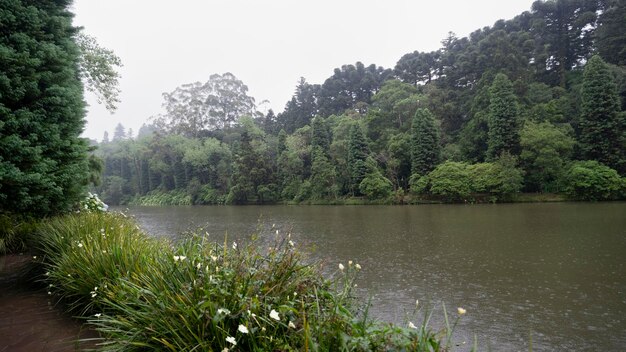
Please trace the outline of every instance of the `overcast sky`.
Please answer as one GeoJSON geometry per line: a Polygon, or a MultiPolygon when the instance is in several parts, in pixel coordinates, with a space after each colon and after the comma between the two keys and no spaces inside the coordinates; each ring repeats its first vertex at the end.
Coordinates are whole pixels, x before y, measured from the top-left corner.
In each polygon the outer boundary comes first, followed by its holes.
{"type": "Polygon", "coordinates": [[[300,77],[305,77],[309,83],[321,83],[332,74],[334,68],[358,62],[392,68],[402,55],[416,50],[431,51],[439,48],[441,40],[452,30],[460,38],[479,28],[490,26],[499,19],[509,19],[530,8],[533,0],[440,0],[436,1],[402,0],[323,0],[309,1],[287,0],[180,0],[176,1],[150,0],[74,0],[75,25],[83,26],[86,33],[97,38],[101,46],[111,49],[122,59],[121,102],[116,113],[111,115],[87,93],[89,108],[84,136],[100,141],[106,129],[111,134],[119,122],[136,133],[143,122],[161,112],[162,93],[171,91],[183,84],[197,81],[206,82],[211,74],[231,72],[248,86],[250,95],[259,103],[267,99],[271,104],[259,107],[262,112],[269,107],[281,112],[292,95],[300,77]]]}

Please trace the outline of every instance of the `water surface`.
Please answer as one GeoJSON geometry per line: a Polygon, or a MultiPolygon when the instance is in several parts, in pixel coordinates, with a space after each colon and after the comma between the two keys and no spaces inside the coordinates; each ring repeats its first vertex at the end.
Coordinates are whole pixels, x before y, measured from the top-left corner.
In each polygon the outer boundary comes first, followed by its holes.
{"type": "Polygon", "coordinates": [[[420,320],[411,314],[417,298],[423,307],[437,307],[434,325],[441,324],[441,305],[445,304],[456,316],[456,307],[464,307],[468,312],[459,324],[457,343],[469,345],[475,333],[481,350],[508,351],[527,351],[531,342],[534,351],[626,351],[626,203],[554,203],[548,204],[377,206],[287,206],[133,207],[129,209],[145,229],[156,236],[170,236],[200,225],[217,240],[246,238],[254,232],[266,237],[273,237],[272,223],[283,233],[290,232],[297,243],[304,243],[313,256],[333,264],[353,260],[364,267],[358,280],[359,294],[372,298],[372,311],[378,318],[398,323],[420,320]]]}

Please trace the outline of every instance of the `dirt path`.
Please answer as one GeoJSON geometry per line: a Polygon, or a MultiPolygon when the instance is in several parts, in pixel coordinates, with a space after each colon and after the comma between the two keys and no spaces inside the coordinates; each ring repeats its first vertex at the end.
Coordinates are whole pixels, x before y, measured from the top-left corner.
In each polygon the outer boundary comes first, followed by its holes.
{"type": "Polygon", "coordinates": [[[79,322],[64,314],[57,308],[52,306],[52,301],[44,291],[27,285],[17,273],[30,262],[31,257],[27,255],[9,255],[0,257],[0,352],[56,352],[77,351],[95,347],[95,343],[78,343],[77,339],[93,338],[98,336],[94,331],[82,328],[79,322]]]}

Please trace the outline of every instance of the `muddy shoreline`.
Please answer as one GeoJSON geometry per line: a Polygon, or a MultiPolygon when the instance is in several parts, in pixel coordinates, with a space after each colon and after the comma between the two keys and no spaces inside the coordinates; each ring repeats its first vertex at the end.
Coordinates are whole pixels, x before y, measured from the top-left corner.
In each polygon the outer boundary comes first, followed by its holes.
{"type": "Polygon", "coordinates": [[[89,339],[98,337],[97,332],[86,328],[77,320],[67,315],[58,307],[54,306],[54,300],[49,297],[45,289],[30,282],[26,270],[32,261],[32,256],[25,254],[17,254],[0,256],[0,352],[56,352],[79,351],[96,347],[95,341],[79,342],[80,339],[89,339]]]}

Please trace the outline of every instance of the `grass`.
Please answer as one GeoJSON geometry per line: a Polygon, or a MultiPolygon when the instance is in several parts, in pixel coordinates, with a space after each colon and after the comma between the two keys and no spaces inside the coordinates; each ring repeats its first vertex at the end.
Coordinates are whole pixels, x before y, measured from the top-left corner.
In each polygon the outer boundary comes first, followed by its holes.
{"type": "Polygon", "coordinates": [[[39,230],[41,260],[46,272],[43,279],[48,285],[50,294],[66,302],[68,309],[81,316],[101,333],[100,348],[105,351],[236,351],[448,351],[450,338],[456,324],[434,332],[429,325],[431,312],[425,312],[420,327],[409,323],[406,327],[375,321],[368,316],[368,305],[359,303],[351,292],[361,266],[352,262],[339,266],[331,279],[323,278],[320,263],[311,263],[288,237],[265,243],[259,240],[244,245],[225,241],[218,243],[201,234],[196,234],[176,244],[149,238],[129,219],[120,214],[82,213],[46,221],[39,230]]]}

